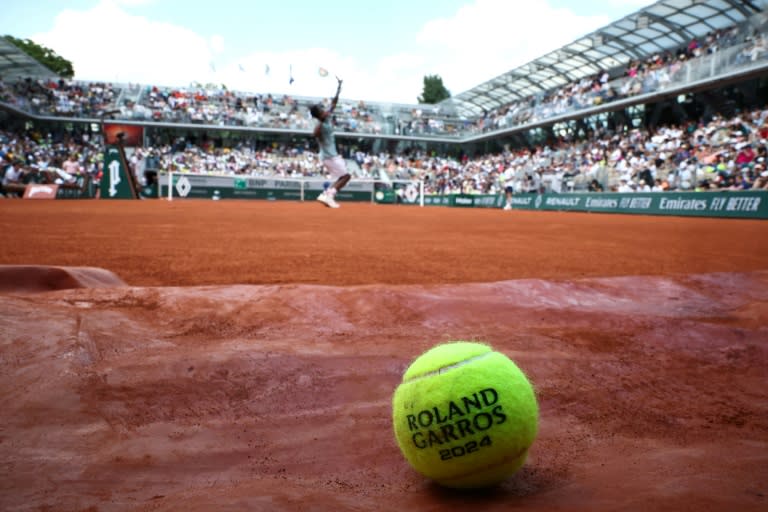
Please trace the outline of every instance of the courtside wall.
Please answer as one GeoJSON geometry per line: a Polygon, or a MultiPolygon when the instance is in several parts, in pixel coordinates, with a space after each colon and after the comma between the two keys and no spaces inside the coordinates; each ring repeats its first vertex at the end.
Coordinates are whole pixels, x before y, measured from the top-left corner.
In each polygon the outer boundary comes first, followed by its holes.
{"type": "MultiPolygon", "coordinates": [[[[768,219],[768,190],[746,191],[631,193],[608,193],[522,194],[511,197],[511,209],[530,210],[594,212],[658,215],[768,219]]],[[[159,187],[144,194],[173,199],[196,198],[229,199],[312,200],[323,190],[324,181],[316,179],[292,179],[175,174],[171,176],[172,188],[168,189],[169,175],[162,175],[158,181],[159,187]]],[[[502,208],[506,201],[504,194],[488,195],[424,195],[422,186],[417,182],[387,182],[371,180],[353,180],[336,197],[341,201],[356,201],[470,208],[502,208]]]]}
{"type": "MultiPolygon", "coordinates": [[[[747,191],[628,193],[578,193],[556,194],[525,194],[512,197],[511,204],[513,209],[535,210],[595,212],[658,215],[749,218],[768,219],[768,191],[763,190],[747,191]]],[[[449,206],[478,207],[501,207],[505,202],[504,196],[425,196],[425,205],[434,204],[449,206]]]]}

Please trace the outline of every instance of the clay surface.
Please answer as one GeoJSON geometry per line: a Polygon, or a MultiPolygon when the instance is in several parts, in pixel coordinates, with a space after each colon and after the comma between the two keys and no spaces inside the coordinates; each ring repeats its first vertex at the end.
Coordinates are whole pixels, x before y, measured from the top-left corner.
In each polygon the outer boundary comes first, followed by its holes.
{"type": "Polygon", "coordinates": [[[0,511],[264,511],[643,510],[767,510],[768,496],[768,222],[758,221],[345,204],[333,211],[316,204],[255,201],[6,201],[0,201],[0,475],[0,511]],[[518,362],[535,385],[541,409],[541,430],[524,468],[491,490],[464,492],[444,490],[415,473],[400,455],[391,428],[391,396],[411,360],[436,343],[460,339],[486,341],[518,362]]]}

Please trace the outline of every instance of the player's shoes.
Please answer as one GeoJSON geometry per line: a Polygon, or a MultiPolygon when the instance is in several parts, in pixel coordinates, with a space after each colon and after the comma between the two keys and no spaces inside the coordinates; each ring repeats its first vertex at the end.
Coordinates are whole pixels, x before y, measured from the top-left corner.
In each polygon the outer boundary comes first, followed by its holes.
{"type": "Polygon", "coordinates": [[[327,207],[332,208],[338,208],[340,207],[336,201],[331,197],[329,197],[326,193],[322,193],[317,197],[317,201],[318,201],[326,205],[327,207]]]}
{"type": "Polygon", "coordinates": [[[508,204],[503,207],[504,208],[502,209],[507,211],[512,209],[511,205],[508,204]]]}

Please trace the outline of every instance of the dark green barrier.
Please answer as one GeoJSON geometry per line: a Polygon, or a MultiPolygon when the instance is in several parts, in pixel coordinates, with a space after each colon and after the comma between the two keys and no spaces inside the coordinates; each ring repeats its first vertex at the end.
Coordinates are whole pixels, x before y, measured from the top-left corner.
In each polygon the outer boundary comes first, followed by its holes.
{"type": "MultiPolygon", "coordinates": [[[[516,209],[562,211],[572,211],[659,215],[723,217],[768,219],[768,190],[746,191],[692,192],[675,193],[671,192],[657,193],[621,194],[615,193],[575,194],[525,194],[517,195],[512,198],[512,208],[516,209]]],[[[426,195],[423,203],[429,206],[478,207],[501,208],[505,203],[504,195],[426,195]]]]}
{"type": "Polygon", "coordinates": [[[462,207],[485,208],[498,208],[503,206],[504,198],[502,195],[488,195],[455,194],[451,195],[425,195],[424,202],[425,206],[445,206],[462,207]]]}
{"type": "Polygon", "coordinates": [[[374,195],[375,202],[385,204],[393,204],[397,202],[397,196],[395,192],[392,188],[385,188],[377,190],[374,195]]]}
{"type": "Polygon", "coordinates": [[[684,192],[680,193],[671,192],[653,193],[621,194],[616,193],[519,195],[512,198],[512,207],[516,209],[561,210],[659,215],[723,217],[753,218],[768,219],[768,191],[753,191],[684,192]]]}
{"type": "MultiPolygon", "coordinates": [[[[622,194],[615,193],[531,194],[516,195],[512,199],[513,209],[596,212],[631,214],[715,217],[768,219],[768,191],[748,191],[636,193],[622,194]]],[[[317,180],[303,182],[284,179],[195,175],[174,175],[173,197],[262,199],[277,200],[314,200],[323,188],[323,181],[317,180]]],[[[418,192],[414,184],[408,183],[398,186],[352,180],[336,197],[342,201],[373,201],[383,203],[418,203],[418,192]]],[[[438,206],[484,208],[502,208],[505,203],[504,195],[475,195],[456,194],[452,195],[425,195],[424,206],[438,206]]],[[[163,198],[168,196],[167,176],[163,175],[159,177],[159,193],[163,198]]]]}
{"type": "Polygon", "coordinates": [[[453,195],[425,195],[424,200],[425,206],[453,206],[453,195]]]}
{"type": "Polygon", "coordinates": [[[90,199],[95,197],[95,186],[92,180],[81,175],[77,177],[75,184],[70,186],[59,186],[56,195],[56,199],[90,199]]]}

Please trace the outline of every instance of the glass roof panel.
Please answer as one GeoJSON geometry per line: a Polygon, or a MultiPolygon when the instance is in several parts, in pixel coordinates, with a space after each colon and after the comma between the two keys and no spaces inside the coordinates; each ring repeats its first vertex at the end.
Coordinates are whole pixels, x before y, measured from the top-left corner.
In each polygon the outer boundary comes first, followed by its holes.
{"type": "Polygon", "coordinates": [[[485,107],[496,108],[503,106],[504,96],[490,93],[494,88],[503,87],[524,96],[544,93],[580,78],[594,74],[601,70],[619,68],[634,59],[647,57],[664,50],[674,51],[694,37],[703,38],[714,29],[720,29],[744,22],[757,13],[765,13],[766,0],[660,0],[591,33],[585,35],[555,51],[549,53],[447,100],[455,106],[462,116],[475,116],[481,113],[476,104],[482,103],[485,107]]]}
{"type": "Polygon", "coordinates": [[[57,75],[49,69],[39,63],[3,37],[0,37],[0,76],[6,80],[16,78],[30,78],[34,79],[45,78],[51,78],[58,79],[57,75]]]}

